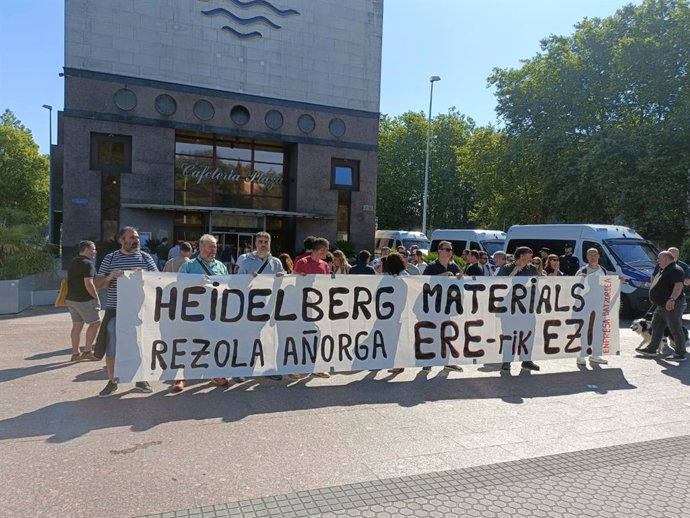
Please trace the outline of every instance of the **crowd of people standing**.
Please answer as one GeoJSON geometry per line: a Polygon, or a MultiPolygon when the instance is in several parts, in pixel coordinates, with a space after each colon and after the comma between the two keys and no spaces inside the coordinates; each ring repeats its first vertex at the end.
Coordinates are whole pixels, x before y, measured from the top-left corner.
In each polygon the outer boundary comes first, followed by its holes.
{"type": "MultiPolygon", "coordinates": [[[[437,258],[427,264],[424,252],[414,246],[409,250],[399,247],[396,251],[385,247],[380,258],[373,258],[369,250],[362,250],[355,258],[349,258],[341,250],[329,251],[330,243],[326,238],[310,236],[304,240],[304,252],[294,258],[283,252],[277,258],[271,254],[271,236],[266,232],[258,232],[254,237],[254,248],[237,257],[218,257],[218,242],[214,236],[207,234],[200,237],[195,251],[190,242],[181,242],[170,248],[159,248],[158,261],[142,249],[138,231],[132,227],[124,227],[118,234],[119,249],[105,256],[97,271],[95,267],[96,246],[91,240],[79,243],[79,254],[70,264],[67,273],[68,285],[67,304],[73,323],[71,333],[72,354],[71,361],[99,360],[105,356],[108,383],[98,396],[107,397],[115,393],[118,387],[114,374],[116,347],[116,313],[118,292],[116,279],[128,270],[160,271],[219,276],[233,273],[254,275],[269,274],[280,276],[287,274],[366,275],[408,276],[417,275],[472,276],[525,276],[604,275],[608,273],[599,263],[599,252],[595,247],[586,251],[587,263],[581,267],[570,243],[566,244],[564,256],[557,256],[544,247],[536,257],[528,246],[520,246],[511,255],[501,251],[493,253],[493,266],[486,251],[462,250],[459,262],[454,261],[455,252],[449,240],[438,243],[437,258]],[[107,289],[102,320],[99,312],[101,308],[98,293],[100,289],[107,289]],[[85,347],[82,352],[79,346],[83,327],[87,326],[85,347]],[[165,249],[168,260],[159,261],[165,249]]],[[[656,305],[652,321],[653,339],[643,355],[656,355],[666,324],[670,327],[674,335],[680,336],[685,299],[681,297],[683,286],[690,284],[690,267],[677,260],[677,248],[659,254],[659,271],[653,278],[649,296],[656,305]]],[[[678,346],[673,358],[680,361],[685,359],[685,342],[678,346]]],[[[149,394],[153,388],[146,382],[137,382],[134,388],[149,394]]],[[[522,368],[533,370],[541,369],[532,360],[522,361],[522,368]]],[[[185,380],[178,380],[172,387],[175,392],[185,388],[185,380]]],[[[604,364],[607,360],[599,356],[589,356],[589,362],[604,364]]],[[[216,378],[212,382],[218,385],[228,385],[228,379],[216,378]]],[[[586,363],[586,357],[577,358],[578,366],[586,363]]],[[[502,369],[510,370],[510,361],[502,364],[502,369]]],[[[329,377],[329,373],[314,373],[318,376],[329,377]]],[[[455,370],[463,370],[458,366],[447,366],[455,370]]],[[[241,383],[245,378],[232,378],[241,383]]],[[[298,380],[301,375],[290,375],[298,380]]]]}

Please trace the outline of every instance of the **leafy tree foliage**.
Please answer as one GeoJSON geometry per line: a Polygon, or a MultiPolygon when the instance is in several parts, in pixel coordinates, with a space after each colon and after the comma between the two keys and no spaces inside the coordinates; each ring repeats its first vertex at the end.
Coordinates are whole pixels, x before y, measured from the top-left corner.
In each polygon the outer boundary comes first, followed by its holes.
{"type": "MultiPolygon", "coordinates": [[[[408,112],[393,118],[383,115],[380,122],[379,137],[378,192],[377,207],[378,227],[388,229],[421,229],[423,204],[424,173],[426,153],[427,118],[424,113],[408,112]]],[[[427,223],[428,228],[463,226],[467,224],[468,206],[468,196],[459,181],[456,148],[465,144],[474,124],[452,108],[448,113],[439,115],[431,120],[431,136],[427,223]]]]}
{"type": "Polygon", "coordinates": [[[688,214],[690,135],[690,9],[687,0],[646,0],[640,6],[627,5],[608,18],[583,19],[571,36],[551,36],[541,42],[541,52],[517,69],[496,69],[488,80],[497,90],[497,112],[506,124],[504,130],[485,128],[475,131],[466,146],[457,150],[461,185],[471,185],[476,194],[472,216],[483,226],[508,226],[514,223],[565,222],[592,222],[628,224],[651,238],[676,241],[685,231],[688,214]]]}
{"type": "Polygon", "coordinates": [[[34,141],[31,133],[16,117],[11,111],[7,110],[0,116],[0,208],[5,209],[19,210],[27,214],[30,222],[47,224],[49,173],[49,162],[48,157],[39,154],[39,147],[34,141]]]}

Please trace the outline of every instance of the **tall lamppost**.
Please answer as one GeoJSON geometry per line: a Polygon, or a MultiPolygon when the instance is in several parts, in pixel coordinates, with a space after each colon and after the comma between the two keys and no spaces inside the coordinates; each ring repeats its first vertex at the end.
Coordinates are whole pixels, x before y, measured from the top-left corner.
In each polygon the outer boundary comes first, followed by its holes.
{"type": "Polygon", "coordinates": [[[430,97],[428,117],[428,121],[426,143],[426,154],[424,180],[423,205],[422,233],[426,234],[427,211],[428,203],[428,183],[429,173],[430,151],[431,122],[431,118],[433,95],[433,90],[434,82],[439,81],[442,79],[438,76],[430,76],[430,97]]]}
{"type": "Polygon", "coordinates": [[[49,243],[53,244],[53,223],[52,200],[52,109],[53,109],[51,105],[45,104],[41,106],[49,111],[49,196],[48,219],[48,225],[49,243]]]}

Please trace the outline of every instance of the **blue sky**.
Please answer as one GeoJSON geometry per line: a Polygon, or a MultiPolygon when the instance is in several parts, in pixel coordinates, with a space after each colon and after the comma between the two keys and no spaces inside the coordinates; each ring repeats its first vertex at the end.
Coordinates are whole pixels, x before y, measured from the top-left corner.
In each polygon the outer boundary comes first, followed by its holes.
{"type": "MultiPolygon", "coordinates": [[[[496,122],[494,93],[486,87],[486,79],[494,67],[507,68],[520,66],[520,60],[532,57],[539,51],[539,40],[551,34],[567,35],[573,32],[573,26],[584,18],[607,17],[627,3],[640,4],[642,0],[385,0],[381,100],[381,112],[394,116],[409,110],[427,112],[429,99],[429,77],[436,74],[442,78],[434,87],[433,113],[445,112],[452,106],[474,119],[480,125],[496,122]]],[[[56,111],[63,108],[63,82],[59,76],[64,62],[63,27],[64,23],[63,0],[0,0],[0,110],[10,108],[33,133],[43,152],[48,150],[49,115],[43,104],[53,105],[53,142],[57,140],[56,111]]]]}

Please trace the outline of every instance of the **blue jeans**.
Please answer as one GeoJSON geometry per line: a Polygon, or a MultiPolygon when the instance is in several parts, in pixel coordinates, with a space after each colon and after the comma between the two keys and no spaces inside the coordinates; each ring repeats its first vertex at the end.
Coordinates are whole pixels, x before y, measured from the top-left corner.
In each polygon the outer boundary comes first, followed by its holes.
{"type": "Polygon", "coordinates": [[[111,358],[115,358],[116,348],[116,317],[109,320],[107,327],[106,353],[106,357],[111,358]]]}
{"type": "Polygon", "coordinates": [[[675,343],[675,352],[680,355],[685,356],[685,334],[683,330],[682,318],[686,307],[686,300],[682,296],[676,302],[673,311],[667,311],[663,305],[658,305],[653,314],[651,326],[652,332],[652,337],[648,349],[657,351],[661,343],[666,328],[667,326],[675,343]]]}

